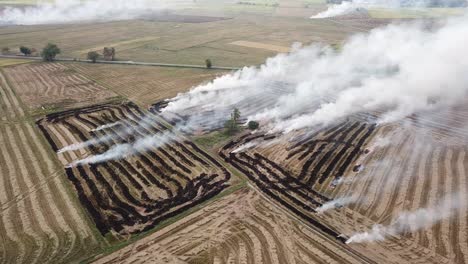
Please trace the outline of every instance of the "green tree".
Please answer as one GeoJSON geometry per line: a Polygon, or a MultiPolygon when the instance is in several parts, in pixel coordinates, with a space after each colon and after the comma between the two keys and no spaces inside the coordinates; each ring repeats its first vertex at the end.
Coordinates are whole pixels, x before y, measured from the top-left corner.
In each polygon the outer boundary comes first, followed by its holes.
{"type": "Polygon", "coordinates": [[[226,133],[230,135],[234,135],[236,133],[240,130],[238,123],[240,116],[240,112],[236,107],[231,114],[231,115],[230,119],[225,122],[224,126],[226,130],[226,133]]]}
{"type": "Polygon", "coordinates": [[[29,48],[24,46],[22,46],[18,49],[20,49],[20,52],[26,56],[30,55],[32,52],[33,51],[29,48]]]}
{"type": "Polygon", "coordinates": [[[94,63],[96,63],[97,59],[99,58],[99,54],[95,51],[90,51],[92,52],[88,52],[87,57],[90,60],[94,63]]]}
{"type": "Polygon", "coordinates": [[[206,68],[212,68],[212,63],[210,59],[206,59],[205,61],[206,65],[206,68]]]}
{"type": "Polygon", "coordinates": [[[41,55],[45,62],[46,61],[53,61],[57,55],[61,53],[61,51],[56,44],[48,43],[43,49],[41,53],[41,55]]]}
{"type": "Polygon", "coordinates": [[[248,124],[248,128],[251,130],[255,130],[259,128],[259,123],[255,121],[249,121],[248,124]]]}

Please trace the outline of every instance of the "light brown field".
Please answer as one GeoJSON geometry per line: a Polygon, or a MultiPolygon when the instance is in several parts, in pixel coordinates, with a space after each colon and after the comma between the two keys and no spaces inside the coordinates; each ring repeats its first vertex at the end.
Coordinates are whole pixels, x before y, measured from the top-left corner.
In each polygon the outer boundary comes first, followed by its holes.
{"type": "Polygon", "coordinates": [[[21,99],[30,109],[55,108],[67,108],[99,102],[116,96],[116,94],[110,91],[70,69],[60,63],[34,63],[9,67],[4,69],[5,74],[11,83],[15,88],[18,95],[21,99]]]}
{"type": "Polygon", "coordinates": [[[140,66],[104,65],[94,64],[79,64],[71,63],[66,66],[108,88],[118,94],[126,97],[136,103],[143,106],[147,106],[162,99],[171,98],[182,92],[186,92],[191,88],[205,82],[210,81],[216,77],[227,72],[225,71],[194,69],[172,68],[140,66]]]}
{"type": "Polygon", "coordinates": [[[0,217],[0,258],[3,263],[53,263],[75,261],[101,248],[103,239],[96,235],[96,230],[81,208],[75,196],[71,194],[69,184],[64,181],[64,174],[50,149],[30,118],[22,103],[13,90],[2,73],[0,73],[0,143],[2,147],[0,154],[0,217]]]}
{"type": "Polygon", "coordinates": [[[94,263],[245,263],[362,263],[367,260],[353,249],[335,240],[326,237],[292,217],[250,188],[244,188],[209,205],[197,212],[137,242],[98,260],[94,263]]]}
{"type": "MultiPolygon", "coordinates": [[[[242,13],[225,11],[225,16],[233,19],[216,20],[203,23],[183,23],[180,19],[172,21],[143,20],[121,21],[102,23],[85,23],[57,26],[51,25],[12,27],[0,28],[0,36],[2,36],[2,45],[11,49],[24,45],[40,50],[47,42],[54,41],[62,50],[61,56],[76,58],[85,58],[88,50],[100,49],[111,44],[117,45],[116,56],[118,60],[146,61],[151,62],[192,64],[204,65],[205,59],[211,59],[214,65],[235,67],[260,64],[267,58],[276,54],[277,50],[252,49],[228,44],[239,40],[251,42],[266,43],[277,46],[289,47],[295,42],[301,42],[305,44],[316,43],[338,44],[354,33],[366,31],[373,26],[372,21],[382,21],[369,19],[365,21],[355,20],[353,26],[348,26],[347,23],[338,24],[330,20],[311,20],[307,17],[313,14],[312,9],[309,15],[300,17],[272,16],[272,14],[242,13]]],[[[184,10],[182,15],[193,15],[201,10],[184,10]]],[[[213,12],[212,16],[219,17],[219,13],[213,12]]]]}
{"type": "Polygon", "coordinates": [[[245,41],[235,41],[228,44],[234,45],[251,48],[262,49],[283,53],[286,53],[290,51],[290,48],[281,46],[267,44],[255,42],[245,41]]]}

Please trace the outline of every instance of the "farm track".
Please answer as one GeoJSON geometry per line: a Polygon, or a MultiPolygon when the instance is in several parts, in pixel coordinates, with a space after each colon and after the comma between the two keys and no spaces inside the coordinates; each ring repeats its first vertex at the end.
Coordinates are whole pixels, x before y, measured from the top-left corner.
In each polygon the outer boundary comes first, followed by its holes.
{"type": "Polygon", "coordinates": [[[93,251],[100,247],[101,241],[97,240],[94,231],[73,196],[68,191],[68,185],[61,179],[64,175],[57,165],[56,161],[52,159],[44,140],[29,120],[28,116],[21,103],[10,85],[10,81],[0,71],[0,106],[2,110],[0,128],[0,140],[5,151],[0,152],[0,163],[2,179],[0,183],[0,235],[2,239],[0,243],[0,263],[24,263],[65,262],[82,258],[84,253],[93,251]]]}
{"type": "MultiPolygon", "coordinates": [[[[179,138],[160,147],[137,152],[126,159],[109,161],[95,164],[89,164],[66,168],[69,180],[73,183],[83,205],[89,211],[102,235],[111,232],[123,234],[131,234],[143,232],[152,228],[162,221],[188,209],[216,195],[229,185],[230,173],[214,159],[190,142],[179,138]]],[[[147,115],[131,102],[123,104],[106,104],[82,108],[49,115],[37,123],[54,148],[59,149],[72,144],[94,140],[85,148],[57,154],[64,165],[91,155],[97,155],[111,149],[113,145],[132,143],[139,139],[167,132],[167,128],[158,121],[156,117],[147,115]],[[95,131],[92,130],[117,121],[118,125],[95,131]]]]}

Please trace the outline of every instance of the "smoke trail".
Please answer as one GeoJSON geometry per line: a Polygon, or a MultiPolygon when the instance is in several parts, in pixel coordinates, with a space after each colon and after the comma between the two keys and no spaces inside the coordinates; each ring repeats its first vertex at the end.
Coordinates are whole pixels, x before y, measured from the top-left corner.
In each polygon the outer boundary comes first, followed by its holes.
{"type": "Polygon", "coordinates": [[[415,232],[415,231],[428,228],[437,223],[443,220],[454,216],[455,214],[466,210],[466,197],[462,194],[461,199],[458,194],[454,195],[446,196],[441,203],[433,207],[417,209],[417,210],[409,212],[402,212],[389,226],[374,225],[370,231],[354,234],[346,242],[347,244],[352,243],[357,243],[377,241],[383,241],[388,235],[395,236],[407,232],[415,232]]]}
{"type": "Polygon", "coordinates": [[[90,164],[94,164],[104,162],[110,160],[122,159],[130,156],[138,152],[145,151],[152,148],[158,148],[176,139],[173,132],[169,131],[165,131],[154,135],[141,138],[132,143],[120,144],[112,146],[110,149],[103,153],[85,158],[74,162],[68,165],[67,167],[74,167],[79,165],[90,164]]]}
{"type": "Polygon", "coordinates": [[[328,47],[314,45],[303,48],[296,45],[290,54],[281,54],[267,60],[265,64],[259,67],[247,67],[237,72],[220,77],[210,83],[197,87],[185,94],[181,94],[174,98],[163,111],[163,115],[176,114],[189,117],[196,110],[202,113],[207,106],[211,113],[228,108],[238,107],[249,120],[259,120],[266,124],[274,132],[287,132],[304,128],[311,128],[332,123],[354,114],[378,110],[383,113],[377,122],[382,123],[396,121],[415,113],[443,108],[458,103],[466,97],[468,88],[468,62],[459,54],[464,54],[466,48],[464,43],[468,43],[468,16],[445,20],[436,28],[429,29],[420,24],[391,25],[352,37],[338,52],[328,47]]]}
{"type": "Polygon", "coordinates": [[[351,197],[341,197],[343,198],[338,198],[323,204],[323,205],[317,208],[316,211],[320,214],[332,209],[341,207],[355,202],[356,200],[355,198],[351,197]]]}
{"type": "MultiPolygon", "coordinates": [[[[91,131],[96,131],[101,130],[105,128],[110,128],[117,125],[116,123],[124,124],[124,127],[115,131],[123,136],[131,134],[136,131],[141,127],[149,126],[147,122],[154,121],[154,117],[151,115],[147,115],[139,120],[134,120],[138,124],[134,126],[129,123],[125,121],[118,121],[114,123],[108,124],[103,125],[91,131]]],[[[70,145],[63,148],[57,151],[58,154],[69,151],[73,151],[88,147],[97,144],[110,142],[113,138],[113,134],[106,134],[108,135],[101,136],[82,142],[70,145]]]]}
{"type": "Polygon", "coordinates": [[[231,152],[233,153],[237,153],[242,152],[255,146],[259,144],[259,142],[251,141],[253,142],[249,142],[240,146],[231,152]]]}
{"type": "Polygon", "coordinates": [[[87,140],[87,141],[74,144],[67,146],[57,151],[58,154],[65,152],[72,151],[74,151],[91,146],[97,144],[110,141],[111,139],[112,141],[112,137],[111,135],[107,135],[98,138],[87,140]]]}
{"type": "Polygon", "coordinates": [[[96,128],[91,130],[91,131],[96,132],[94,131],[99,131],[104,129],[111,128],[115,126],[121,125],[124,124],[120,121],[118,121],[113,123],[102,125],[96,128]]]}
{"type": "Polygon", "coordinates": [[[130,1],[120,0],[114,0],[110,1],[106,0],[56,0],[51,3],[44,1],[38,1],[36,6],[19,8],[15,7],[7,7],[0,17],[0,25],[5,24],[13,24],[28,25],[43,24],[62,23],[77,22],[97,20],[102,21],[131,19],[153,14],[157,12],[170,7],[174,7],[181,4],[181,1],[177,1],[157,0],[134,0],[130,1]]]}
{"type": "Polygon", "coordinates": [[[399,8],[404,7],[415,8],[438,7],[457,7],[466,6],[466,1],[462,0],[437,0],[439,1],[431,0],[354,0],[350,1],[344,1],[339,4],[334,4],[329,6],[328,9],[315,15],[310,18],[314,19],[325,18],[340,16],[355,12],[361,10],[374,7],[385,8],[399,8]]]}

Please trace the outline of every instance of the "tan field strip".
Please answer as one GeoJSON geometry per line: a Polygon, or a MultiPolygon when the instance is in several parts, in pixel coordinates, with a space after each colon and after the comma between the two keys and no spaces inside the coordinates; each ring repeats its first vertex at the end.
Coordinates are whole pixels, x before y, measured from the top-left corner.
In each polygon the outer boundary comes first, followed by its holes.
{"type": "Polygon", "coordinates": [[[290,52],[291,49],[287,47],[275,45],[268,44],[256,42],[246,41],[235,41],[228,44],[239,46],[251,48],[262,49],[277,52],[283,53],[287,53],[290,52]]]}
{"type": "Polygon", "coordinates": [[[6,114],[1,116],[4,123],[0,123],[0,143],[4,149],[0,152],[0,193],[0,234],[4,239],[0,240],[0,259],[5,263],[65,263],[79,260],[89,253],[99,249],[102,242],[96,235],[96,231],[76,200],[65,181],[63,172],[42,137],[29,119],[28,113],[23,109],[21,101],[17,98],[7,78],[0,71],[0,108],[4,110],[6,114]]]}
{"type": "Polygon", "coordinates": [[[131,39],[129,40],[111,43],[82,50],[76,52],[76,53],[81,54],[85,54],[89,52],[94,51],[102,52],[105,47],[111,47],[118,48],[118,50],[130,49],[138,47],[148,42],[150,42],[159,39],[159,37],[145,37],[141,38],[131,39]]]}

